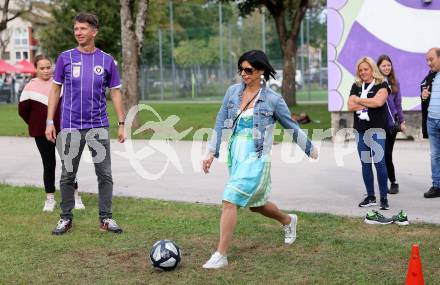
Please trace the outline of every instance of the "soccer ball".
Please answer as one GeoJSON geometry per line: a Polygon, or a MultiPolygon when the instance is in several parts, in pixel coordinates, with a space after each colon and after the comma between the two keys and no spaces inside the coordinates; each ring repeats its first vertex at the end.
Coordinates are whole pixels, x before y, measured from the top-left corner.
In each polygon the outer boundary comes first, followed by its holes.
{"type": "Polygon", "coordinates": [[[152,247],[150,254],[150,259],[154,268],[167,271],[174,270],[180,262],[181,260],[179,247],[172,241],[168,240],[158,240],[152,247]]]}

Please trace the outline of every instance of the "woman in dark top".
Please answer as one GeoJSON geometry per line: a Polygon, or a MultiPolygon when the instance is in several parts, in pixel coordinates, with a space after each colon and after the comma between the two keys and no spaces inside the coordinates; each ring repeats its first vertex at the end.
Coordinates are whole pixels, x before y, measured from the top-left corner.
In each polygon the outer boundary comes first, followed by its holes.
{"type": "MultiPolygon", "coordinates": [[[[35,141],[41,157],[43,165],[43,176],[46,195],[46,200],[44,204],[43,211],[47,212],[51,212],[55,209],[56,205],[54,194],[55,193],[56,147],[55,143],[49,142],[46,138],[45,133],[47,112],[48,96],[52,83],[52,62],[50,58],[44,55],[37,55],[34,60],[34,65],[36,69],[36,77],[28,82],[24,88],[20,96],[20,101],[18,105],[18,110],[19,114],[28,125],[29,135],[35,138],[35,141]]],[[[78,185],[75,180],[75,209],[84,209],[85,207],[78,193],[78,185]]],[[[59,132],[59,112],[57,112],[54,119],[57,132],[59,132]]]]}
{"type": "Polygon", "coordinates": [[[357,131],[356,136],[358,152],[360,157],[362,168],[362,175],[367,192],[367,196],[359,205],[359,207],[367,207],[377,205],[374,189],[374,178],[372,166],[373,161],[377,171],[377,177],[380,193],[380,208],[384,210],[390,209],[387,198],[387,172],[384,155],[387,125],[387,112],[385,103],[388,95],[388,87],[377,67],[376,63],[369,57],[363,57],[356,63],[356,81],[352,86],[348,102],[348,109],[354,112],[354,129],[357,131]]]}
{"type": "Polygon", "coordinates": [[[385,159],[388,173],[388,178],[391,184],[388,193],[391,194],[397,194],[399,190],[399,186],[396,181],[395,172],[392,155],[397,132],[406,130],[402,106],[401,104],[402,98],[400,92],[400,87],[395,74],[391,59],[386,55],[381,55],[377,61],[377,65],[381,74],[385,77],[385,81],[389,84],[390,93],[387,99],[388,123],[389,128],[386,135],[385,159]]]}

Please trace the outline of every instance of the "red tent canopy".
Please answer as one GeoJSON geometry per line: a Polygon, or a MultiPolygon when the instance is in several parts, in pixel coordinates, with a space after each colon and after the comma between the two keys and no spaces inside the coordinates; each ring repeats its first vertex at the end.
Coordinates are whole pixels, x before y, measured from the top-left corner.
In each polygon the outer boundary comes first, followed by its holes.
{"type": "Polygon", "coordinates": [[[16,68],[18,73],[28,73],[35,74],[36,72],[36,70],[32,63],[24,59],[23,59],[15,65],[15,69],[16,68]]]}
{"type": "Polygon", "coordinates": [[[0,74],[8,73],[17,72],[17,69],[13,66],[9,64],[5,61],[1,59],[0,60],[0,74]]]}

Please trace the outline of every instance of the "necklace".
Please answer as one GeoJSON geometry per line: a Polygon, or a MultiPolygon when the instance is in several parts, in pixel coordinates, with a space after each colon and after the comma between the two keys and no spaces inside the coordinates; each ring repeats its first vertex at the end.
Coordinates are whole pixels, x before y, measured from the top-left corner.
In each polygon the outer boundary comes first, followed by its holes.
{"type": "MultiPolygon", "coordinates": [[[[246,103],[247,104],[241,104],[244,105],[243,109],[240,111],[242,112],[246,110],[250,105],[252,101],[256,98],[259,93],[260,90],[258,90],[255,94],[255,95],[250,98],[246,103]]],[[[244,98],[244,95],[243,96],[244,98]]]]}

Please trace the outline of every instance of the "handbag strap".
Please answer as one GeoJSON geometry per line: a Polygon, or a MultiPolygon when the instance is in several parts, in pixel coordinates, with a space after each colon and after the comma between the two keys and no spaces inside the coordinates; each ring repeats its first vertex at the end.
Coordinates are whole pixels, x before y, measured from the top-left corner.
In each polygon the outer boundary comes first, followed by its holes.
{"type": "Polygon", "coordinates": [[[393,114],[391,112],[388,102],[386,102],[386,103],[388,110],[389,113],[391,118],[392,118],[393,124],[395,124],[395,120],[393,114]]]}
{"type": "Polygon", "coordinates": [[[235,117],[233,121],[232,128],[234,128],[236,122],[243,112],[246,111],[252,101],[260,94],[261,90],[261,87],[260,89],[253,97],[245,106],[236,117],[235,117]]]}

